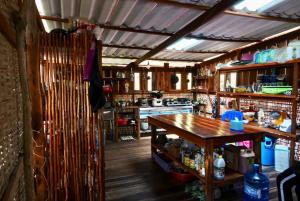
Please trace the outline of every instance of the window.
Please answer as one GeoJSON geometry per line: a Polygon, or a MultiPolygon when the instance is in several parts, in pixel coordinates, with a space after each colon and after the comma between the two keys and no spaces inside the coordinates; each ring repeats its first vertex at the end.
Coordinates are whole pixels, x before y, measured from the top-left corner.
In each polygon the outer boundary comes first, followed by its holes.
{"type": "Polygon", "coordinates": [[[147,75],[147,87],[148,91],[152,91],[152,72],[148,72],[147,75]],[[149,76],[150,79],[148,79],[149,76]]]}
{"type": "Polygon", "coordinates": [[[187,75],[187,79],[190,81],[187,83],[187,89],[190,90],[192,89],[192,73],[188,73],[187,75]]]}
{"type": "Polygon", "coordinates": [[[178,82],[176,84],[176,88],[174,89],[178,90],[181,90],[181,74],[180,73],[176,73],[176,75],[178,78],[178,82]]]}
{"type": "Polygon", "coordinates": [[[237,73],[235,72],[231,72],[233,73],[227,74],[227,79],[226,81],[225,78],[225,74],[221,74],[220,77],[220,91],[225,91],[225,88],[229,86],[226,85],[228,84],[227,81],[228,80],[229,83],[232,88],[238,87],[237,86],[237,73]]]}
{"type": "Polygon", "coordinates": [[[134,90],[140,90],[140,73],[134,73],[134,90]]]}

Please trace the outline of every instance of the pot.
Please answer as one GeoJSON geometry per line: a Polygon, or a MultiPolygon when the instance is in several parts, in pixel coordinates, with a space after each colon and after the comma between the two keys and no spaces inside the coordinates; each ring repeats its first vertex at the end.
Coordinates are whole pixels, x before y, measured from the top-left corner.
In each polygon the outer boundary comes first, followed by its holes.
{"type": "Polygon", "coordinates": [[[112,93],[112,89],[111,85],[104,85],[103,88],[103,92],[107,94],[110,93],[112,93]]]}
{"type": "Polygon", "coordinates": [[[162,98],[163,94],[163,91],[152,91],[151,90],[150,95],[152,98],[157,98],[158,99],[162,98]]]}
{"type": "Polygon", "coordinates": [[[141,106],[145,106],[143,107],[148,106],[148,99],[146,98],[138,98],[138,105],[141,106]]]}
{"type": "Polygon", "coordinates": [[[154,98],[152,100],[152,106],[157,107],[158,106],[162,106],[163,104],[163,103],[162,99],[154,98]]]}
{"type": "Polygon", "coordinates": [[[148,122],[141,122],[141,129],[144,130],[144,131],[149,129],[149,125],[148,122]]]}

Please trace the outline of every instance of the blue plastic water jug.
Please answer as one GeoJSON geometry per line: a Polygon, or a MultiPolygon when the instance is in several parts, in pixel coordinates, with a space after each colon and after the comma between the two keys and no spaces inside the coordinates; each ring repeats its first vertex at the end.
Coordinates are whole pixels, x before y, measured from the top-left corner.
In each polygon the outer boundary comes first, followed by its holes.
{"type": "Polygon", "coordinates": [[[244,183],[244,193],[243,200],[246,201],[268,201],[269,199],[269,180],[267,176],[266,175],[259,172],[259,165],[257,164],[253,164],[253,171],[245,174],[244,183]]]}
{"type": "Polygon", "coordinates": [[[275,148],[274,144],[275,144],[276,139],[267,137],[266,136],[264,142],[261,142],[261,157],[262,165],[269,166],[273,166],[274,164],[275,152],[274,148],[275,148]]]}

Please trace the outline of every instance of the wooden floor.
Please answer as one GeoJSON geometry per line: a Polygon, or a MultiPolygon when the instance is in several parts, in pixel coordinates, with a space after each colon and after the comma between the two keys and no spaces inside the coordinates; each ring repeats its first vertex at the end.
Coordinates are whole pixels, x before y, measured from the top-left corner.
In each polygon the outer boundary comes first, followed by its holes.
{"type": "MultiPolygon", "coordinates": [[[[190,196],[184,192],[184,186],[173,180],[155,163],[151,160],[150,149],[150,137],[145,137],[138,141],[113,143],[108,141],[106,145],[105,155],[106,157],[106,200],[109,201],[194,201],[190,196]]],[[[242,200],[242,185],[237,184],[234,189],[223,194],[220,200],[229,201],[242,200]]],[[[276,173],[269,168],[265,168],[264,171],[270,176],[270,200],[274,201],[277,200],[277,192],[275,184],[276,173]]]]}

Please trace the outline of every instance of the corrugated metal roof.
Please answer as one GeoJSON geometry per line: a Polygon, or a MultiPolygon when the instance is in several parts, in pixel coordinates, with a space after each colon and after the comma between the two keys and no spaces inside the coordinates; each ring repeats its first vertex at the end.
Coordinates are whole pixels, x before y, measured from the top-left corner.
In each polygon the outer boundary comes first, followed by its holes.
{"type": "MultiPolygon", "coordinates": [[[[195,10],[162,3],[158,3],[150,0],[40,0],[43,4],[44,11],[40,11],[40,15],[57,16],[64,18],[83,19],[91,22],[119,26],[138,28],[145,30],[152,30],[173,33],[178,31],[191,21],[206,11],[195,10]]],[[[203,25],[192,33],[194,35],[214,36],[228,38],[228,37],[241,38],[264,38],[297,26],[300,24],[265,20],[227,14],[221,14],[213,20],[203,25]]],[[[155,35],[129,32],[105,29],[102,29],[101,41],[105,44],[110,44],[132,46],[138,46],[154,48],[168,38],[168,36],[155,35]]],[[[286,0],[281,3],[259,13],[275,16],[300,18],[300,0],[286,0]]],[[[228,51],[249,44],[245,42],[232,42],[210,41],[207,40],[189,50],[196,51],[228,51]]],[[[189,59],[193,60],[197,59],[201,60],[217,54],[200,53],[172,53],[163,51],[152,58],[179,59],[189,59]]],[[[149,51],[145,50],[139,50],[107,47],[103,49],[103,54],[110,56],[140,57],[149,51]]],[[[205,5],[211,7],[221,0],[173,0],[183,3],[189,3],[199,5],[205,5]]],[[[65,27],[60,23],[47,20],[47,24],[50,30],[57,28],[65,27]]]]}
{"type": "Polygon", "coordinates": [[[248,38],[257,38],[261,39],[289,29],[298,26],[299,24],[294,23],[278,22],[260,19],[256,19],[247,17],[239,16],[233,16],[226,14],[222,14],[214,20],[209,22],[193,32],[194,35],[209,35],[222,36],[239,38],[243,37],[248,38]]]}
{"type": "Polygon", "coordinates": [[[206,53],[190,53],[176,52],[176,53],[168,51],[168,52],[163,51],[159,53],[152,57],[153,58],[171,59],[183,59],[198,60],[200,61],[206,58],[211,57],[216,55],[218,54],[206,53]]]}

